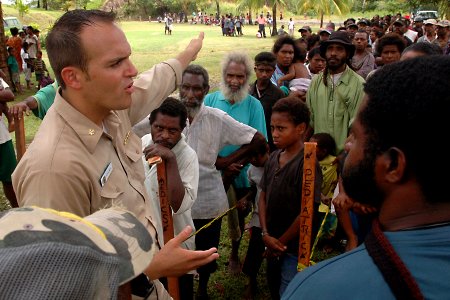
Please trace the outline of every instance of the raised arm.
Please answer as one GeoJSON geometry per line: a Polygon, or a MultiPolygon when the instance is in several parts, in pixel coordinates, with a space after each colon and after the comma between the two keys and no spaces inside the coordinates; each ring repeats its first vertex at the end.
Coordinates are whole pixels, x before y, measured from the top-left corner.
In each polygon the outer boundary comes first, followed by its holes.
{"type": "Polygon", "coordinates": [[[200,32],[199,36],[196,38],[191,40],[189,44],[184,51],[179,54],[178,53],[177,60],[181,63],[183,71],[192,61],[196,59],[198,53],[202,47],[204,36],[204,32],[200,32]]]}

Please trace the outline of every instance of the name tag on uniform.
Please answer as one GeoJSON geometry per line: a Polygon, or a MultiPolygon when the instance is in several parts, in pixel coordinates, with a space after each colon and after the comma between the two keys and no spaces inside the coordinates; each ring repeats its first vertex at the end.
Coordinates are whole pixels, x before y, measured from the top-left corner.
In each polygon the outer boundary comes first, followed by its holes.
{"type": "Polygon", "coordinates": [[[113,169],[112,164],[113,163],[109,162],[106,167],[104,171],[99,180],[101,186],[103,187],[111,174],[113,169]]]}

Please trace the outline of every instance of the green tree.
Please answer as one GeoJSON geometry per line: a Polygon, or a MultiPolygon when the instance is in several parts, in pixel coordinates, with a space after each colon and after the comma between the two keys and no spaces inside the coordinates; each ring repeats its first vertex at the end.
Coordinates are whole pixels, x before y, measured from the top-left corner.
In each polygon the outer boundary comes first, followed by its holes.
{"type": "Polygon", "coordinates": [[[21,0],[16,0],[15,4],[15,8],[18,10],[19,14],[19,15],[22,19],[26,13],[27,14],[29,11],[29,6],[26,4],[21,0]]]}
{"type": "Polygon", "coordinates": [[[323,25],[323,19],[324,15],[330,15],[336,13],[340,15],[344,14],[349,12],[354,0],[299,0],[297,4],[297,9],[298,7],[299,12],[303,13],[312,10],[316,12],[320,17],[320,27],[324,26],[323,25]]]}

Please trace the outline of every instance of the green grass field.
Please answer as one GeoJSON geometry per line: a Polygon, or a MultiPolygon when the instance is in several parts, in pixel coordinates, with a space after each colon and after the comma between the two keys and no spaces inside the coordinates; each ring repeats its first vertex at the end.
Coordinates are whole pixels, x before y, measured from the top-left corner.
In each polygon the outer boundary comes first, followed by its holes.
{"type": "MultiPolygon", "coordinates": [[[[139,71],[144,71],[159,62],[169,58],[175,57],[178,52],[182,51],[192,38],[196,37],[200,31],[205,31],[205,38],[203,47],[195,63],[203,65],[208,71],[211,78],[211,84],[213,88],[217,87],[220,80],[220,63],[225,54],[231,51],[244,51],[252,58],[261,51],[270,51],[275,39],[269,37],[260,39],[256,38],[257,26],[248,25],[243,28],[244,36],[240,37],[223,37],[220,27],[213,26],[182,24],[175,24],[172,36],[164,35],[164,27],[163,23],[135,22],[122,22],[121,25],[132,47],[132,59],[139,71]]],[[[230,250],[230,241],[227,234],[226,218],[224,218],[222,235],[220,246],[219,270],[210,278],[209,292],[212,299],[239,299],[244,289],[245,275],[236,276],[228,274],[226,264],[230,250]]],[[[26,144],[30,144],[40,124],[40,120],[32,115],[25,118],[26,144]]],[[[257,299],[271,299],[265,284],[265,270],[263,266],[258,279],[260,288],[257,299]]],[[[245,233],[240,252],[241,261],[243,261],[247,247],[249,233],[245,233]]],[[[4,196],[0,186],[0,210],[8,209],[9,205],[4,196]]],[[[17,95],[14,103],[22,100],[36,91],[34,90],[21,95],[17,95]]],[[[323,259],[323,254],[318,250],[316,261],[323,259]]],[[[44,53],[44,60],[48,61],[44,53]]]]}

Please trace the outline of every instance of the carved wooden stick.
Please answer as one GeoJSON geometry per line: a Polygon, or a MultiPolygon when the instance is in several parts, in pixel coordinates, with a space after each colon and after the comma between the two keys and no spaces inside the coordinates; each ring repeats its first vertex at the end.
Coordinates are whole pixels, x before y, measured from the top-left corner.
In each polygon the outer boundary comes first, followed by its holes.
{"type": "MultiPolygon", "coordinates": [[[[157,165],[157,175],[159,190],[159,195],[161,211],[161,215],[162,225],[163,231],[164,243],[165,244],[174,237],[174,229],[172,215],[172,211],[169,202],[166,167],[165,162],[161,158],[157,159],[152,158],[148,160],[154,160],[157,165]]],[[[168,291],[174,300],[180,300],[179,287],[179,282],[177,277],[167,277],[168,285],[168,291]]]]}
{"type": "Polygon", "coordinates": [[[316,155],[316,143],[309,142],[305,142],[304,152],[302,194],[301,204],[300,221],[299,247],[298,262],[298,271],[301,271],[310,265],[312,227],[312,223],[314,211],[314,193],[316,155]]]}
{"type": "Polygon", "coordinates": [[[25,135],[24,124],[24,120],[23,116],[19,119],[15,117],[14,116],[15,133],[16,143],[17,161],[19,162],[20,160],[23,156],[26,150],[25,143],[25,135]]]}

